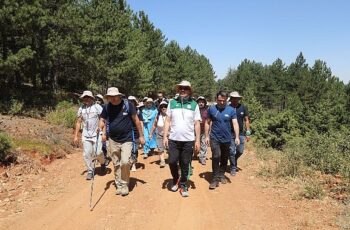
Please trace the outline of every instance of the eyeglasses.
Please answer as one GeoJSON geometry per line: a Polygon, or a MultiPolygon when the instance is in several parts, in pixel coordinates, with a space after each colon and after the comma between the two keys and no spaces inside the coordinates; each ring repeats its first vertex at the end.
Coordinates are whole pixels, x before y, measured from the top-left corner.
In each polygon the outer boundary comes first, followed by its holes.
{"type": "Polygon", "coordinates": [[[180,85],[179,90],[190,90],[191,88],[187,86],[181,86],[180,85]]]}

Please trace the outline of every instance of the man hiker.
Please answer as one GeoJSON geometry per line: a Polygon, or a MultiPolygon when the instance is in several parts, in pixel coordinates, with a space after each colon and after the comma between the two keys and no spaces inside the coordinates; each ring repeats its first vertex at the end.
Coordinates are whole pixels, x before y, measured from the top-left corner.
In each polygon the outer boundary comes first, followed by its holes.
{"type": "Polygon", "coordinates": [[[158,92],[157,97],[157,98],[154,103],[155,103],[156,108],[159,110],[159,107],[161,103],[161,102],[165,101],[164,102],[168,103],[168,100],[164,97],[163,92],[158,92]]]}
{"type": "Polygon", "coordinates": [[[206,99],[202,96],[197,97],[197,101],[200,111],[202,122],[201,120],[200,126],[201,130],[200,143],[200,150],[198,155],[199,161],[202,165],[206,165],[207,151],[207,145],[205,141],[205,125],[206,119],[208,115],[207,103],[206,99]]]}
{"type": "Polygon", "coordinates": [[[208,116],[207,121],[205,126],[206,142],[211,147],[212,155],[212,180],[210,184],[209,189],[214,189],[219,186],[219,182],[226,185],[227,181],[224,174],[226,170],[229,155],[232,136],[231,131],[231,123],[234,128],[235,134],[235,144],[239,145],[239,134],[236,112],[231,106],[227,105],[227,100],[228,96],[227,92],[223,91],[218,91],[216,98],[217,104],[209,107],[208,112],[208,116]]]}
{"type": "Polygon", "coordinates": [[[176,85],[176,90],[180,95],[175,99],[170,100],[167,110],[167,116],[165,122],[164,128],[163,143],[165,147],[168,147],[169,151],[169,156],[168,161],[173,180],[173,184],[171,188],[172,192],[176,192],[180,185],[180,192],[183,197],[187,197],[189,196],[187,183],[189,178],[189,172],[191,165],[191,161],[194,147],[197,152],[200,147],[200,124],[201,118],[198,105],[195,100],[191,97],[192,89],[190,82],[186,81],[183,81],[176,85]],[[179,162],[181,173],[181,177],[179,180],[178,163],[179,162]],[[170,134],[168,133],[170,128],[170,134]]]}
{"type": "MultiPolygon", "coordinates": [[[[230,106],[232,106],[236,111],[238,124],[239,126],[239,133],[240,143],[239,145],[235,145],[234,141],[231,142],[230,153],[230,173],[232,176],[236,175],[236,171],[238,171],[237,161],[239,157],[243,154],[245,140],[248,142],[250,139],[251,132],[250,128],[250,124],[249,115],[247,107],[240,103],[242,96],[240,96],[238,92],[235,91],[230,93],[230,106]]],[[[232,131],[234,131],[233,128],[232,131]]]]}
{"type": "Polygon", "coordinates": [[[93,163],[95,156],[101,165],[101,170],[105,173],[105,160],[104,156],[101,151],[102,147],[101,136],[102,133],[98,131],[99,118],[102,112],[102,107],[98,104],[94,103],[94,97],[91,91],[84,91],[80,98],[83,102],[83,105],[79,109],[77,113],[77,120],[75,126],[74,139],[74,143],[77,144],[78,142],[78,134],[81,128],[81,124],[83,124],[82,129],[82,138],[83,152],[83,156],[87,169],[87,173],[86,180],[92,180],[94,173],[94,167],[93,163]]]}
{"type": "MultiPolygon", "coordinates": [[[[100,120],[100,130],[105,130],[106,123],[109,123],[109,151],[114,167],[116,191],[117,195],[125,196],[129,194],[129,182],[131,162],[132,142],[132,124],[134,121],[139,133],[140,144],[144,144],[144,139],[140,122],[137,116],[137,112],[135,106],[127,100],[122,99],[122,95],[116,87],[112,87],[107,90],[106,96],[108,103],[103,109],[100,120]]],[[[106,140],[106,134],[104,131],[101,139],[106,140]]]]}

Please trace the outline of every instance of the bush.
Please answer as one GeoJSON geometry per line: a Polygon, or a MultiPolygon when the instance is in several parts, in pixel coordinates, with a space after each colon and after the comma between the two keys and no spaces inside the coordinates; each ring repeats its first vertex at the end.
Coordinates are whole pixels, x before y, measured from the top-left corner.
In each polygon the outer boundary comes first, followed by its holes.
{"type": "Polygon", "coordinates": [[[325,196],[325,192],[323,188],[322,184],[319,183],[315,181],[310,181],[306,183],[302,192],[300,192],[299,196],[302,197],[309,199],[321,199],[325,196]]]}
{"type": "Polygon", "coordinates": [[[12,146],[11,140],[10,139],[6,134],[2,133],[0,133],[0,161],[3,162],[6,158],[8,152],[12,146]]]}
{"type": "Polygon", "coordinates": [[[76,119],[77,109],[72,102],[65,101],[61,101],[63,102],[58,103],[55,110],[50,112],[46,115],[46,120],[51,123],[57,125],[62,125],[69,128],[74,128],[76,119]]]}
{"type": "Polygon", "coordinates": [[[11,115],[17,115],[21,114],[23,110],[24,102],[19,101],[15,99],[11,99],[10,104],[10,108],[8,113],[11,115]]]}

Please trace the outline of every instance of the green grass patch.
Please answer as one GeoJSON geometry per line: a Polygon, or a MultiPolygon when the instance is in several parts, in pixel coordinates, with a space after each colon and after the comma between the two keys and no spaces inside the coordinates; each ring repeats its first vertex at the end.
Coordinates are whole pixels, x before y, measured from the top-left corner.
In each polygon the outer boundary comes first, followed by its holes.
{"type": "Polygon", "coordinates": [[[53,151],[52,147],[49,144],[38,141],[27,139],[15,139],[17,140],[13,140],[14,146],[15,148],[19,148],[23,151],[33,152],[37,152],[43,157],[47,157],[51,155],[53,151]]]}
{"type": "Polygon", "coordinates": [[[5,160],[8,153],[12,146],[12,143],[10,138],[7,134],[0,132],[0,160],[1,162],[5,160]]]}

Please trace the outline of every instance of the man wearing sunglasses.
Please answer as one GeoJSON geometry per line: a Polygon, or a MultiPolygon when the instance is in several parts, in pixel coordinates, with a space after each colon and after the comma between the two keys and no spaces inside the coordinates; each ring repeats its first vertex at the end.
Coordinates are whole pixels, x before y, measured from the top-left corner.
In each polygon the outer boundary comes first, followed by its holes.
{"type": "Polygon", "coordinates": [[[168,161],[173,179],[173,183],[171,190],[175,192],[180,188],[181,195],[184,197],[189,197],[187,182],[189,178],[189,171],[194,147],[195,151],[199,151],[200,145],[200,127],[201,117],[198,104],[191,96],[192,92],[192,88],[190,82],[186,81],[183,81],[176,85],[176,90],[179,95],[176,99],[170,100],[167,110],[167,116],[165,122],[164,129],[163,142],[164,146],[169,148],[169,156],[168,161]],[[178,172],[178,163],[179,161],[181,172],[181,179],[178,172]],[[170,129],[169,139],[168,137],[169,129],[170,129]]]}

